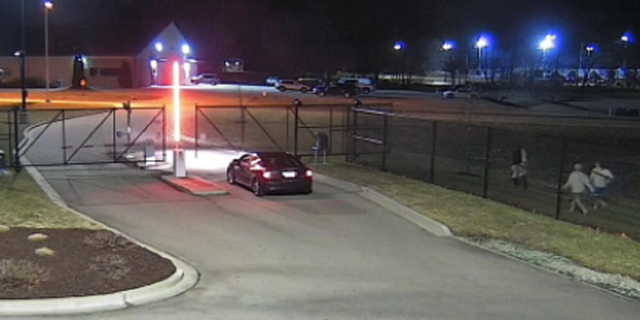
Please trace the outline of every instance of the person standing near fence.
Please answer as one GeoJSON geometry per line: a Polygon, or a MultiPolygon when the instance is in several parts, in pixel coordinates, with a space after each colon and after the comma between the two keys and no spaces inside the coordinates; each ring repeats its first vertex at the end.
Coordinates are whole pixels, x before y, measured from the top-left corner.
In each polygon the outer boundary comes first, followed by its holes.
{"type": "Polygon", "coordinates": [[[615,179],[612,173],[608,168],[603,168],[599,162],[595,162],[595,167],[591,170],[590,180],[594,188],[594,209],[596,209],[600,206],[605,207],[607,204],[604,199],[606,198],[607,194],[607,186],[615,179]]]}
{"type": "Polygon", "coordinates": [[[527,176],[528,172],[527,167],[527,153],[525,149],[519,146],[513,153],[513,159],[511,169],[512,173],[511,177],[514,183],[517,187],[522,181],[523,189],[528,190],[528,180],[527,176]]]}
{"type": "Polygon", "coordinates": [[[569,212],[574,212],[576,204],[579,207],[583,214],[588,214],[588,210],[586,206],[581,202],[587,190],[593,192],[594,189],[589,180],[589,178],[582,170],[583,168],[581,163],[575,163],[573,172],[569,176],[567,181],[563,187],[563,189],[570,189],[572,195],[572,199],[569,212]]]}

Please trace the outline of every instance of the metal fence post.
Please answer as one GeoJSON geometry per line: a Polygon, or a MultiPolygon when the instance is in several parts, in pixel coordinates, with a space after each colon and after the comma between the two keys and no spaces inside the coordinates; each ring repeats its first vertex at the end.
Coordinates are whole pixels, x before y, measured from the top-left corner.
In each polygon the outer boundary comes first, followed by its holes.
{"type": "Polygon", "coordinates": [[[492,129],[491,127],[487,127],[487,137],[485,153],[484,177],[483,194],[483,198],[487,198],[488,196],[489,179],[490,157],[490,153],[492,146],[492,129]]]}
{"type": "Polygon", "coordinates": [[[294,127],[294,155],[297,156],[298,154],[298,149],[299,139],[298,135],[299,123],[299,107],[302,103],[297,99],[295,99],[294,102],[294,108],[295,106],[294,113],[294,122],[295,120],[294,127]]]}
{"type": "Polygon", "coordinates": [[[197,159],[198,155],[198,111],[198,107],[197,102],[194,106],[194,137],[195,143],[194,141],[195,147],[195,156],[197,159]]]}
{"type": "Polygon", "coordinates": [[[561,142],[561,146],[560,161],[558,171],[558,175],[556,201],[556,206],[555,219],[558,220],[560,219],[560,215],[562,199],[563,174],[564,166],[565,166],[566,150],[567,146],[566,145],[566,139],[563,138],[561,142]]]}
{"type": "Polygon", "coordinates": [[[290,150],[290,114],[291,110],[289,106],[287,106],[285,111],[286,113],[286,151],[289,152],[290,150]]]}
{"type": "Polygon", "coordinates": [[[332,147],[333,143],[333,106],[330,107],[329,120],[329,138],[328,153],[331,154],[332,147]]]}
{"type": "Polygon", "coordinates": [[[245,113],[245,107],[241,106],[241,121],[240,119],[241,125],[241,149],[244,150],[245,150],[245,113]]]}
{"type": "Polygon", "coordinates": [[[166,152],[166,136],[167,132],[166,127],[166,105],[163,105],[162,110],[162,147],[163,157],[163,161],[167,161],[166,152]]]}
{"type": "Polygon", "coordinates": [[[356,137],[358,133],[358,112],[354,107],[353,114],[353,128],[351,137],[352,145],[352,161],[356,161],[357,157],[357,141],[356,137]]]}
{"type": "Polygon", "coordinates": [[[6,112],[7,133],[7,136],[9,147],[6,154],[5,155],[6,159],[7,159],[12,167],[14,164],[14,158],[9,154],[14,150],[13,145],[13,129],[11,125],[11,120],[12,116],[11,112],[6,112]]]}
{"type": "Polygon", "coordinates": [[[349,155],[351,144],[350,146],[351,124],[351,106],[346,106],[348,107],[344,110],[346,127],[345,130],[343,134],[343,140],[345,157],[345,161],[349,161],[349,155]]]}
{"type": "MultiPolygon", "coordinates": [[[[112,111],[113,115],[112,124],[112,146],[113,158],[113,162],[116,162],[117,150],[117,141],[116,139],[117,135],[116,130],[117,132],[117,109],[113,108],[112,111]]],[[[63,110],[63,124],[64,126],[65,118],[65,114],[63,110]]],[[[66,149],[66,143],[65,145],[65,151],[66,149]]],[[[65,154],[65,160],[66,158],[66,152],[65,154]]]]}
{"type": "MultiPolygon", "coordinates": [[[[63,158],[63,162],[66,166],[67,163],[66,140],[66,113],[64,109],[62,111],[62,140],[63,158]]],[[[114,131],[113,136],[115,136],[115,125],[114,127],[114,131]]],[[[115,144],[115,139],[113,139],[113,140],[115,144]]],[[[114,156],[115,158],[115,154],[114,152],[114,156]]]]}
{"type": "Polygon", "coordinates": [[[383,149],[381,165],[381,169],[382,171],[386,171],[386,160],[388,149],[387,151],[388,145],[388,115],[384,113],[383,118],[383,134],[382,143],[383,149]]]}
{"type": "Polygon", "coordinates": [[[19,108],[14,106],[13,110],[14,114],[13,113],[14,132],[15,158],[14,163],[16,172],[20,172],[21,170],[20,156],[19,135],[19,129],[18,116],[19,108]]]}
{"type": "Polygon", "coordinates": [[[433,183],[435,182],[435,162],[436,152],[437,130],[437,121],[433,121],[432,127],[431,142],[432,143],[431,148],[430,170],[430,182],[433,183]]]}

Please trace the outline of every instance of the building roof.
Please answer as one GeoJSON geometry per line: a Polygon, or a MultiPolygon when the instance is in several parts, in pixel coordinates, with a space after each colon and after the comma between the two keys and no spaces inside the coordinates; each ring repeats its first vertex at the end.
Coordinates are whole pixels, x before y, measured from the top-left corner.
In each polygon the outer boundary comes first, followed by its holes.
{"type": "MultiPolygon", "coordinates": [[[[59,26],[50,30],[50,56],[61,56],[81,54],[95,56],[135,56],[159,34],[166,28],[172,24],[177,26],[174,22],[154,21],[155,22],[138,23],[140,22],[120,23],[116,25],[92,25],[67,27],[59,26]]],[[[27,41],[27,55],[36,56],[44,55],[44,41],[27,41]]],[[[35,30],[27,30],[30,39],[44,39],[43,31],[39,28],[35,30]]],[[[3,51],[3,55],[8,54],[3,51]]]]}

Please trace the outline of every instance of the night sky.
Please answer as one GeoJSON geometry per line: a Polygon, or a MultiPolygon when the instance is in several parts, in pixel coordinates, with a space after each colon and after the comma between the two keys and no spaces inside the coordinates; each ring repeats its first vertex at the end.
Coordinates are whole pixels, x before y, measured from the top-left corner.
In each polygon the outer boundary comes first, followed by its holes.
{"type": "MultiPolygon", "coordinates": [[[[457,0],[440,1],[412,0],[333,0],[315,1],[292,0],[57,0],[55,12],[51,14],[52,54],[82,53],[91,51],[101,54],[129,54],[134,52],[165,25],[173,19],[184,32],[201,58],[215,60],[232,57],[244,58],[253,69],[293,68],[293,72],[312,62],[319,65],[358,65],[364,68],[373,68],[382,62],[396,38],[405,41],[408,49],[417,47],[420,41],[454,39],[461,50],[472,50],[473,42],[481,32],[493,34],[495,48],[534,48],[541,37],[549,31],[558,33],[563,48],[574,48],[583,42],[614,42],[625,31],[640,30],[640,1],[628,0],[590,1],[546,0],[529,1],[517,0],[487,0],[483,1],[457,0]]],[[[19,47],[19,20],[20,0],[0,0],[0,55],[9,55],[19,47]]],[[[29,52],[40,55],[43,50],[43,13],[40,0],[27,0],[29,52]]]]}

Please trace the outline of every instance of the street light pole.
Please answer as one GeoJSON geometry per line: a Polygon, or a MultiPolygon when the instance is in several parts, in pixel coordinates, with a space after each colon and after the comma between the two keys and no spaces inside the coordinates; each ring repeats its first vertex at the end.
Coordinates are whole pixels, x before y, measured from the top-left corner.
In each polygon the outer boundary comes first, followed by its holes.
{"type": "Polygon", "coordinates": [[[485,81],[486,79],[486,73],[483,72],[482,63],[482,49],[488,46],[489,45],[488,41],[486,37],[480,37],[476,43],[476,48],[478,48],[478,68],[480,73],[484,75],[485,81]]]}
{"type": "Polygon", "coordinates": [[[22,57],[20,61],[21,85],[21,91],[22,105],[21,107],[22,111],[26,111],[27,90],[26,89],[26,68],[25,64],[26,54],[26,18],[25,1],[27,0],[21,0],[21,20],[22,25],[21,36],[21,45],[22,57]]]}
{"type": "Polygon", "coordinates": [[[49,25],[48,20],[49,12],[53,7],[53,3],[47,0],[44,4],[45,36],[45,88],[46,86],[45,100],[48,104],[50,101],[49,95],[50,87],[50,82],[49,59],[49,25]]]}

